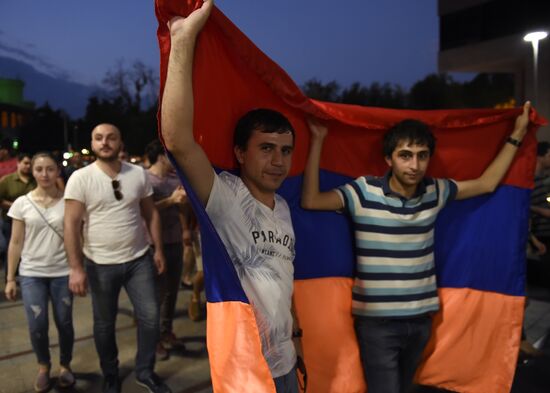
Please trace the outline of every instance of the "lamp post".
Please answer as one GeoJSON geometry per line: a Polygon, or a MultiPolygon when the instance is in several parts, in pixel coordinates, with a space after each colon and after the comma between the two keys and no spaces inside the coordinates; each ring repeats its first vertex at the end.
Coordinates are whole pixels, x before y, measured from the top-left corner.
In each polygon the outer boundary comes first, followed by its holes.
{"type": "Polygon", "coordinates": [[[533,49],[533,75],[534,89],[533,100],[535,104],[537,104],[538,94],[538,45],[540,40],[545,39],[549,34],[545,31],[538,31],[529,33],[524,36],[524,41],[531,42],[533,49]]]}

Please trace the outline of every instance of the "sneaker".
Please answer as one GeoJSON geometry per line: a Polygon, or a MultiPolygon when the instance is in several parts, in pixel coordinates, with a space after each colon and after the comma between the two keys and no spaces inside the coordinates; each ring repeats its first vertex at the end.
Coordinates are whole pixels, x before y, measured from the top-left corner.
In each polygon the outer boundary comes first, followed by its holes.
{"type": "Polygon", "coordinates": [[[104,377],[103,388],[103,393],[121,393],[121,382],[118,375],[107,375],[104,377]]]}
{"type": "Polygon", "coordinates": [[[142,379],[136,379],[136,383],[141,386],[146,388],[149,393],[172,393],[171,389],[165,384],[161,380],[154,372],[149,377],[142,379]]]}
{"type": "Polygon", "coordinates": [[[169,357],[169,353],[166,348],[165,348],[161,342],[160,341],[157,345],[156,350],[156,360],[161,361],[167,360],[169,357]]]}
{"type": "Polygon", "coordinates": [[[51,382],[49,373],[49,369],[44,369],[40,368],[35,380],[34,386],[34,390],[39,393],[45,392],[49,390],[51,382]]]}
{"type": "Polygon", "coordinates": [[[200,304],[199,300],[197,299],[192,295],[189,302],[188,311],[189,318],[193,321],[198,321],[201,319],[201,315],[200,304]]]}
{"type": "Polygon", "coordinates": [[[76,381],[74,375],[71,370],[71,369],[66,367],[62,367],[62,369],[61,369],[58,377],[57,384],[60,388],[66,388],[70,387],[74,385],[76,381]]]}
{"type": "Polygon", "coordinates": [[[177,338],[173,332],[169,332],[167,333],[163,333],[161,337],[161,342],[163,347],[169,349],[173,349],[178,348],[176,349],[184,350],[185,349],[185,345],[183,341],[182,340],[177,338]]]}

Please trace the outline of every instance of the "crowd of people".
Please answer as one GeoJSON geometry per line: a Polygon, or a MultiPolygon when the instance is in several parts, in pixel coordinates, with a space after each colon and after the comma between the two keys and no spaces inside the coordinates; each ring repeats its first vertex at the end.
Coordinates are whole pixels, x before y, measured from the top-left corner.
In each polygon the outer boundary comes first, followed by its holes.
{"type": "Polygon", "coordinates": [[[2,227],[7,246],[6,298],[15,301],[19,288],[28,321],[30,340],[38,361],[38,372],[34,384],[35,392],[46,392],[52,387],[48,329],[48,304],[51,303],[59,338],[60,355],[57,385],[62,388],[74,385],[75,379],[71,366],[74,337],[72,312],[74,295],[82,296],[91,293],[94,327],[94,339],[104,379],[103,392],[120,392],[121,386],[119,375],[115,325],[120,290],[124,288],[133,306],[137,330],[136,381],[151,392],[171,392],[154,371],[155,360],[167,360],[171,348],[184,348],[184,342],[175,335],[172,326],[183,267],[195,275],[189,310],[190,318],[197,321],[201,318],[200,293],[203,285],[198,228],[184,190],[178,180],[162,145],[157,139],[145,147],[149,169],[126,162],[119,154],[123,149],[121,133],[113,124],[99,124],[92,132],[91,146],[97,160],[79,169],[72,171],[65,186],[59,161],[49,152],[41,152],[32,156],[22,153],[17,156],[15,171],[4,176],[0,181],[0,195],[3,214],[2,227]]]}
{"type": "MultiPolygon", "coordinates": [[[[74,332],[72,321],[72,297],[91,294],[95,343],[104,379],[103,392],[121,392],[115,327],[119,293],[124,288],[133,305],[137,328],[136,382],[151,392],[170,392],[170,388],[154,373],[155,360],[166,359],[171,348],[184,346],[173,330],[174,312],[181,280],[194,288],[189,304],[190,319],[200,319],[200,292],[204,286],[198,224],[162,143],[153,140],[146,148],[148,169],[125,162],[121,132],[112,124],[99,124],[91,132],[91,145],[97,161],[72,172],[65,187],[60,183],[61,167],[51,154],[19,155],[13,172],[0,179],[0,195],[3,218],[2,232],[8,241],[6,296],[13,301],[17,294],[17,275],[29,326],[31,342],[39,364],[34,390],[41,392],[50,389],[51,360],[48,345],[48,300],[51,304],[60,339],[59,384],[63,388],[76,383],[71,367],[74,332]]],[[[452,200],[470,198],[494,191],[507,171],[527,131],[530,107],[527,101],[503,147],[479,178],[465,181],[432,178],[425,176],[437,144],[429,126],[417,120],[405,120],[391,127],[384,136],[382,155],[389,167],[385,177],[365,176],[325,193],[319,191],[319,165],[323,144],[330,129],[318,119],[309,118],[311,138],[302,194],[303,209],[345,211],[355,226],[356,277],[352,296],[352,311],[365,380],[371,393],[395,393],[408,391],[431,333],[433,316],[439,309],[433,254],[435,217],[452,200]]],[[[255,109],[245,114],[235,126],[234,151],[239,167],[238,175],[227,172],[216,173],[193,133],[193,92],[191,83],[195,42],[212,9],[213,1],[207,0],[187,18],[175,17],[170,23],[171,49],[161,111],[162,131],[166,146],[189,182],[213,224],[236,269],[243,288],[255,312],[264,356],[278,393],[298,393],[296,370],[300,366],[302,333],[292,303],[294,271],[295,239],[288,203],[276,193],[289,172],[296,138],[293,126],[283,114],[270,109],[255,109]],[[268,277],[257,273],[257,269],[267,267],[274,273],[268,277]],[[259,238],[253,234],[270,232],[274,236],[259,238]]],[[[533,243],[542,255],[550,238],[550,212],[545,202],[550,181],[537,177],[533,206],[533,243]]],[[[550,145],[539,145],[539,172],[550,168],[550,145]]]]}

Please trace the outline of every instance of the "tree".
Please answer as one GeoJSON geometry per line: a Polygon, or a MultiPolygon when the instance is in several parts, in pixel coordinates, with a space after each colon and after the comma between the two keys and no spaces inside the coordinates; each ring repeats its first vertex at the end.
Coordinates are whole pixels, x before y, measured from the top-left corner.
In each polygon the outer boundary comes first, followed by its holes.
{"type": "Polygon", "coordinates": [[[78,123],[79,134],[78,139],[83,144],[77,147],[83,147],[89,143],[89,133],[98,123],[110,123],[116,125],[121,131],[125,144],[125,148],[132,154],[141,155],[146,144],[157,137],[157,101],[158,81],[153,70],[137,60],[130,68],[125,68],[123,62],[118,61],[113,70],[108,71],[103,81],[107,93],[105,97],[94,96],[89,98],[85,116],[78,123]]]}

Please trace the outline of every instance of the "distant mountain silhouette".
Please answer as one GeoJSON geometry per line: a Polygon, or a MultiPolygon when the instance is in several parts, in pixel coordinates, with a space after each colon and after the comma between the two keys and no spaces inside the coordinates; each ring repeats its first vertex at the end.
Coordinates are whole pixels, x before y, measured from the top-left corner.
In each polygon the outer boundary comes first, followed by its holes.
{"type": "Polygon", "coordinates": [[[24,62],[7,57],[0,56],[0,78],[22,79],[25,82],[24,93],[24,100],[35,102],[36,106],[41,106],[47,101],[53,109],[63,109],[74,119],[78,118],[84,115],[88,99],[92,95],[97,95],[101,89],[97,87],[85,85],[74,82],[61,78],[55,78],[39,71],[32,66],[24,62]]]}

